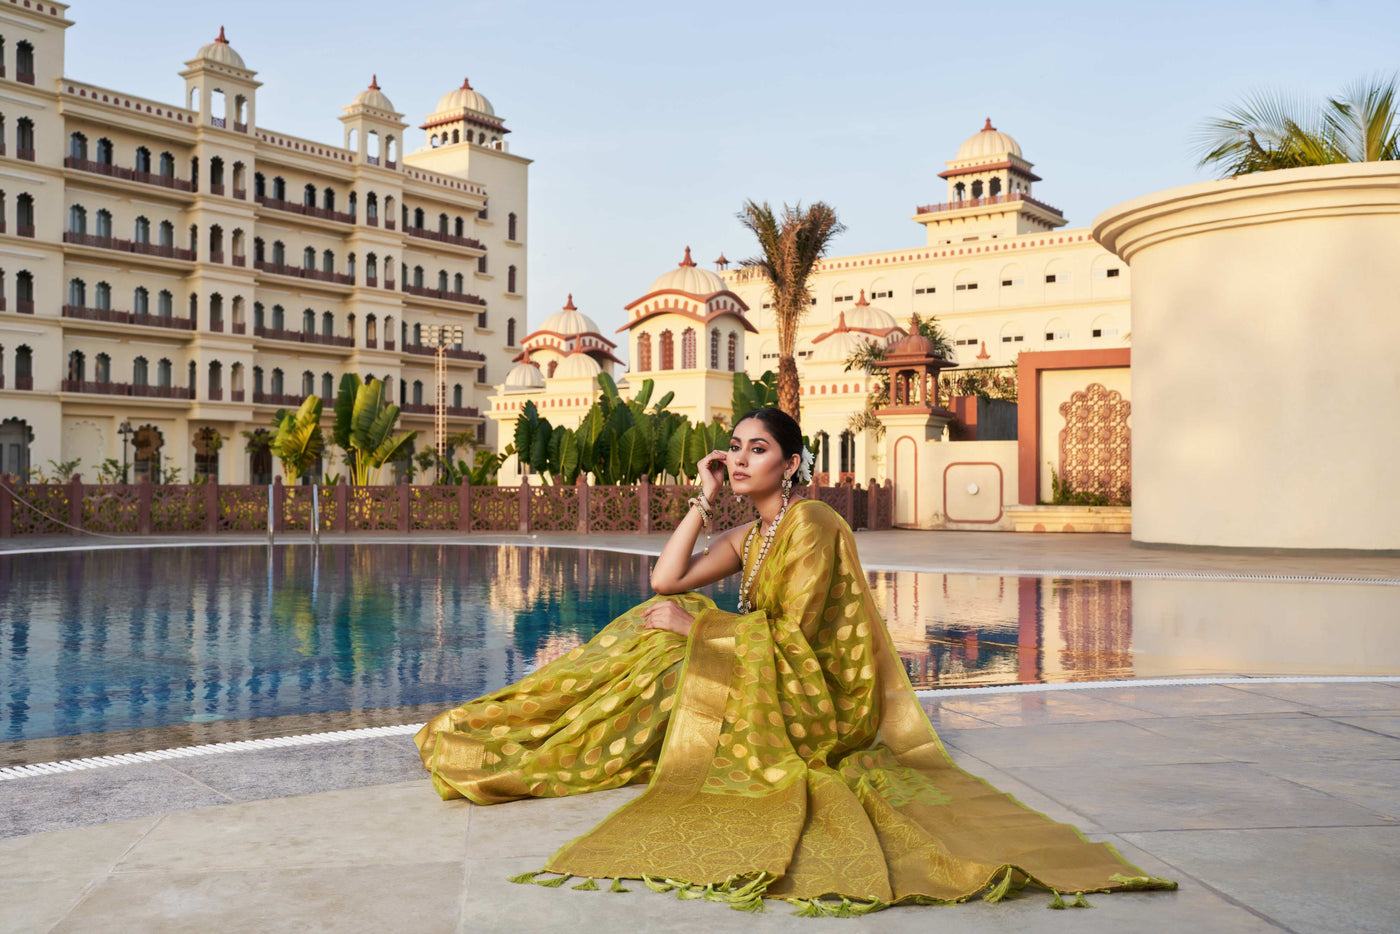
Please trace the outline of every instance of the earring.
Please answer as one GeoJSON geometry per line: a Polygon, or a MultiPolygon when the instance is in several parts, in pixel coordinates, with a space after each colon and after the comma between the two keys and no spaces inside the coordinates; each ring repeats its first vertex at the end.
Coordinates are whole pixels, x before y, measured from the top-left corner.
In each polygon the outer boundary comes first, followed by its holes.
{"type": "Polygon", "coordinates": [[[793,483],[792,477],[789,475],[784,477],[782,484],[782,497],[784,508],[788,505],[791,490],[793,483]]]}

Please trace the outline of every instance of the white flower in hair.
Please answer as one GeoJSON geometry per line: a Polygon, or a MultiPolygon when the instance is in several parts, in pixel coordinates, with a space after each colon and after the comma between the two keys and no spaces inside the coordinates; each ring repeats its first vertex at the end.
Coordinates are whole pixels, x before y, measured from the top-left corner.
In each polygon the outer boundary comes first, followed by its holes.
{"type": "Polygon", "coordinates": [[[814,456],[804,444],[801,453],[801,461],[798,469],[795,475],[795,479],[801,482],[810,483],[813,477],[812,469],[814,465],[814,456]]]}

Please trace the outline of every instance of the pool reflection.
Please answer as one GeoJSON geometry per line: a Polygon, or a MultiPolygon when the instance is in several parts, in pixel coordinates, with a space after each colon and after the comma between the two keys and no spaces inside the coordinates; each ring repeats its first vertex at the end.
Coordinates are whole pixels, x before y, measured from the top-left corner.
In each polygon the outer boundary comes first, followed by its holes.
{"type": "MultiPolygon", "coordinates": [[[[512,681],[587,639],[609,621],[648,596],[649,558],[578,550],[507,547],[367,545],[106,550],[0,557],[0,741],[208,721],[427,704],[451,705],[512,681]]],[[[870,576],[904,666],[919,687],[1223,673],[1395,674],[1400,669],[1400,587],[1170,580],[1075,580],[878,571],[870,576]]],[[[729,580],[707,590],[721,606],[734,608],[737,586],[729,580]]]]}

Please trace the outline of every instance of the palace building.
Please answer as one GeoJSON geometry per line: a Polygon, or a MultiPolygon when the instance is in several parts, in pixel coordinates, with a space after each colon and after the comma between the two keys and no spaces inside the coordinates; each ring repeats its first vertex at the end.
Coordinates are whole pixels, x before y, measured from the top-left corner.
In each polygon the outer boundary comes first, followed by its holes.
{"type": "MultiPolygon", "coordinates": [[[[883,480],[894,473],[873,430],[851,430],[850,416],[863,410],[875,378],[845,365],[860,344],[877,342],[888,348],[908,335],[912,315],[935,318],[954,346],[956,370],[1011,368],[1022,351],[1085,351],[1128,346],[1129,294],[1127,265],[1093,240],[1087,228],[1066,229],[1063,214],[1030,194],[1037,177],[1016,140],[987,121],[945,164],[946,201],[917,207],[913,220],[925,228],[924,243],[882,252],[826,258],[810,280],[812,307],[799,326],[797,345],[804,431],[821,442],[816,471],[833,482],[883,480]]],[[[676,393],[670,408],[697,420],[729,419],[733,370],[741,368],[754,378],[777,367],[778,335],[765,279],[751,271],[731,268],[721,253],[714,272],[696,267],[687,248],[683,260],[623,310],[630,360],[620,387],[653,378],[657,394],[676,393]]],[[[530,400],[555,424],[576,424],[599,393],[586,377],[611,371],[613,358],[588,349],[589,361],[569,341],[602,334],[594,320],[580,316],[566,325],[548,325],[526,340],[526,348],[492,400],[490,417],[506,424],[498,436],[500,450],[509,443],[515,414],[530,400]]],[[[516,475],[513,458],[503,471],[503,482],[516,475]]]]}
{"type": "MultiPolygon", "coordinates": [[[[418,430],[417,449],[432,446],[436,379],[429,327],[450,324],[460,336],[445,350],[448,381],[447,433],[494,443],[495,423],[484,415],[493,382],[508,371],[526,329],[528,160],[509,151],[506,122],[468,81],[444,95],[421,125],[427,145],[405,152],[410,126],[375,79],[343,108],[344,139],[332,145],[265,128],[257,120],[259,81],[222,31],[185,63],[179,106],[64,77],[65,4],[0,3],[0,279],[0,471],[22,474],[29,468],[81,458],[80,472],[92,481],[102,459],[130,460],[136,478],[209,476],[225,482],[268,482],[274,467],[269,454],[252,452],[240,434],[268,428],[274,412],[315,393],[325,400],[327,443],[334,395],[344,372],[385,379],[391,400],[403,407],[400,428],[418,430]]],[[[338,459],[327,457],[324,472],[345,472],[338,459]]]]}

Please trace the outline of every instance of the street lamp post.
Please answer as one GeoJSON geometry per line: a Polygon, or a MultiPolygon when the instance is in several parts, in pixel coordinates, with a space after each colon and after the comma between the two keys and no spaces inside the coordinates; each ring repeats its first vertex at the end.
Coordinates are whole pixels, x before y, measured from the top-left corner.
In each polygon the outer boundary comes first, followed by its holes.
{"type": "Polygon", "coordinates": [[[123,449],[122,484],[128,483],[128,448],[130,441],[130,437],[136,432],[129,420],[124,420],[119,427],[118,432],[123,438],[123,449]]]}
{"type": "Polygon", "coordinates": [[[432,324],[427,327],[427,343],[435,349],[436,400],[434,425],[436,449],[438,454],[438,481],[442,479],[443,466],[447,459],[446,422],[447,392],[445,354],[448,347],[462,342],[464,338],[464,328],[459,325],[444,325],[432,324]]]}

